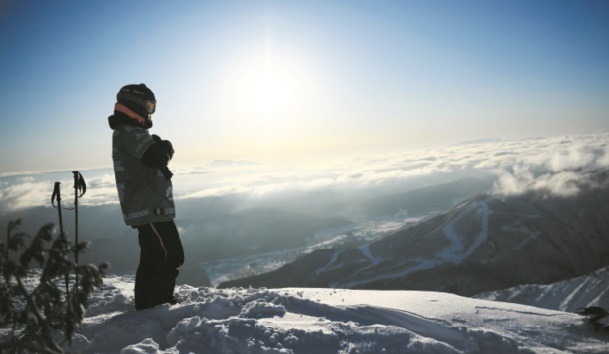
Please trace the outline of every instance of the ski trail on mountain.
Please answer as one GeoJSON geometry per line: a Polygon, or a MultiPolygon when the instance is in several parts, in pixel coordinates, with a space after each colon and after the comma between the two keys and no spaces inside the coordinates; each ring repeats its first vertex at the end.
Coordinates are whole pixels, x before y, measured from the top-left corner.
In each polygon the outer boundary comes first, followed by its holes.
{"type": "Polygon", "coordinates": [[[378,265],[378,264],[382,262],[382,259],[376,257],[371,253],[370,246],[369,242],[368,244],[364,245],[359,248],[361,252],[370,262],[372,266],[378,265]]]}
{"type": "Polygon", "coordinates": [[[339,256],[343,251],[342,250],[334,252],[329,262],[324,266],[320,268],[315,271],[318,276],[322,273],[329,269],[337,260],[339,256]]]}
{"type": "MultiPolygon", "coordinates": [[[[412,273],[433,268],[447,263],[458,264],[470,256],[488,239],[489,221],[489,207],[487,203],[489,199],[475,201],[466,207],[452,220],[442,229],[443,234],[450,242],[449,246],[434,253],[434,258],[420,258],[412,259],[410,263],[416,263],[414,265],[404,268],[396,272],[383,273],[380,275],[342,282],[334,282],[329,285],[332,287],[342,287],[351,288],[366,283],[407,276],[412,273]],[[476,236],[470,244],[466,247],[464,241],[467,237],[459,234],[455,229],[455,225],[473,210],[476,210],[481,216],[480,232],[476,236]]],[[[371,262],[370,266],[359,270],[350,277],[352,279],[370,268],[382,263],[382,260],[373,256],[368,247],[360,247],[360,251],[371,262]]],[[[337,260],[333,257],[330,264],[334,263],[337,260]]],[[[322,268],[327,269],[328,265],[322,268]]]]}
{"type": "Polygon", "coordinates": [[[489,208],[486,200],[473,202],[467,209],[463,211],[454,219],[443,228],[443,235],[452,243],[449,247],[435,254],[440,258],[442,263],[451,263],[456,264],[460,263],[478,249],[482,243],[488,239],[489,219],[489,208]],[[474,208],[479,208],[479,212],[482,214],[481,229],[479,233],[472,242],[466,249],[463,241],[468,237],[458,234],[455,230],[455,224],[461,220],[467,214],[466,212],[474,208]]]}

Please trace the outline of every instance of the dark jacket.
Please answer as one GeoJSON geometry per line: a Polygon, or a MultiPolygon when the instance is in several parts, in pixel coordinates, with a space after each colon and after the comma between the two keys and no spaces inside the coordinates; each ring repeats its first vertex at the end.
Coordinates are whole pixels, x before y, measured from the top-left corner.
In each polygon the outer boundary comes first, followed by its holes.
{"type": "Polygon", "coordinates": [[[154,222],[169,221],[175,219],[175,207],[173,199],[173,189],[171,179],[172,174],[166,166],[173,155],[173,147],[169,141],[161,140],[158,136],[152,135],[134,120],[118,111],[108,119],[110,128],[114,130],[113,137],[113,150],[112,154],[115,176],[120,203],[126,225],[138,226],[154,222]]]}

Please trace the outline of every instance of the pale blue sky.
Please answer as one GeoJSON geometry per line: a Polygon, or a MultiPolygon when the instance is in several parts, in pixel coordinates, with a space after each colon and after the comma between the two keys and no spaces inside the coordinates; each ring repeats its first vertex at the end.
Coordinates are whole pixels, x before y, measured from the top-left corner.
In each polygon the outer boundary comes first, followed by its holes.
{"type": "Polygon", "coordinates": [[[158,106],[152,131],[172,141],[176,149],[176,165],[204,164],[215,159],[288,159],[317,154],[341,154],[456,143],[460,141],[489,138],[505,139],[585,133],[609,128],[609,1],[229,1],[0,1],[0,172],[77,169],[111,166],[111,131],[106,123],[121,85],[144,82],[157,94],[158,106]]]}

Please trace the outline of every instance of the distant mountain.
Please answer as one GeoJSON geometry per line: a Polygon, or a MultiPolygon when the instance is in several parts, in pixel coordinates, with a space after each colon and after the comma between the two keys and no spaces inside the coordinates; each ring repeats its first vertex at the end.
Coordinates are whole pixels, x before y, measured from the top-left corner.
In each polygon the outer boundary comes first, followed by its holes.
{"type": "Polygon", "coordinates": [[[328,249],[315,251],[272,272],[249,278],[222,283],[220,287],[242,286],[265,287],[320,287],[374,289],[397,289],[446,291],[468,296],[482,292],[531,283],[548,284],[588,273],[609,265],[609,179],[607,173],[595,173],[590,179],[596,179],[595,188],[582,187],[581,193],[574,197],[554,197],[540,192],[502,198],[486,194],[480,194],[465,201],[448,212],[409,225],[381,239],[356,248],[340,250],[328,249]]]}
{"type": "Polygon", "coordinates": [[[454,205],[459,203],[476,194],[488,192],[491,190],[496,179],[493,175],[484,177],[464,177],[451,182],[435,184],[401,193],[374,197],[362,203],[361,208],[364,215],[385,215],[394,213],[400,209],[407,210],[409,215],[426,214],[433,212],[442,212],[451,209],[454,205]]]}
{"type": "Polygon", "coordinates": [[[208,164],[209,167],[219,168],[220,167],[227,167],[246,166],[254,166],[258,164],[256,163],[251,161],[237,160],[215,160],[208,164]]]}

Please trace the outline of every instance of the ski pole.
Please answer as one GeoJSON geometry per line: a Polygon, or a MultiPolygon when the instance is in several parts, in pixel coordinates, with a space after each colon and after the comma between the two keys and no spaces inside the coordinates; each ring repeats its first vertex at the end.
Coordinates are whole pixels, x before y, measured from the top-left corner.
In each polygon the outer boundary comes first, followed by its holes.
{"type": "MultiPolygon", "coordinates": [[[[61,206],[61,205],[60,182],[55,182],[54,189],[51,200],[53,207],[55,207],[55,201],[57,201],[58,216],[59,220],[60,230],[60,238],[66,238],[64,233],[61,206]]],[[[65,275],[66,289],[66,295],[69,300],[69,275],[67,274],[65,275]]]]}
{"type": "Polygon", "coordinates": [[[78,296],[79,275],[78,268],[79,263],[78,258],[79,253],[78,246],[79,241],[78,238],[78,199],[84,195],[86,191],[86,184],[82,176],[79,171],[73,171],[74,177],[74,182],[75,198],[74,202],[75,214],[75,247],[74,254],[75,252],[76,273],[75,271],[76,279],[76,295],[78,296]]]}

